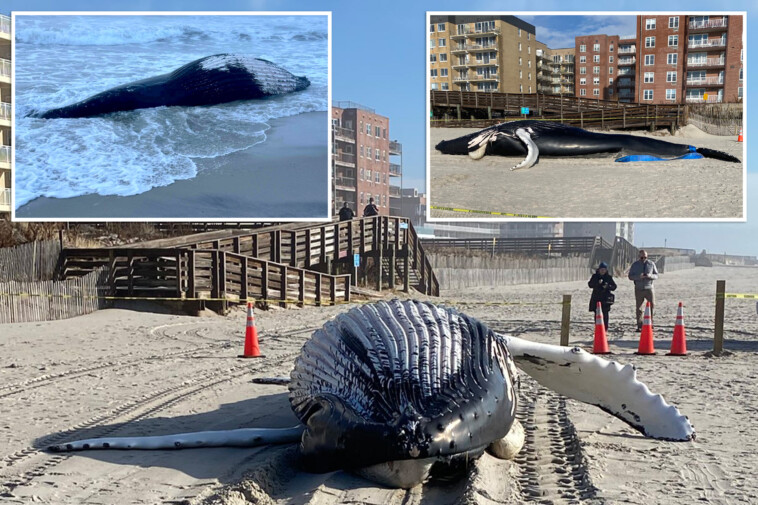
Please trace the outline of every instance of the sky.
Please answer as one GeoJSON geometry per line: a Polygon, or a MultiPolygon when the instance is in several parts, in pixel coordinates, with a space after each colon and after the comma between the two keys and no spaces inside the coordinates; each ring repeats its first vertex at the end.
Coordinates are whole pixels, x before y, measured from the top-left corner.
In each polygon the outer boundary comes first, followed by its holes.
{"type": "MultiPolygon", "coordinates": [[[[403,186],[423,188],[425,184],[426,58],[426,11],[508,11],[536,26],[537,39],[552,47],[573,47],[573,35],[582,33],[633,34],[635,29],[633,16],[604,14],[602,18],[586,15],[558,16],[537,15],[549,11],[588,11],[599,8],[596,1],[576,0],[570,4],[557,0],[540,0],[538,12],[533,9],[534,2],[524,0],[496,1],[423,0],[414,2],[395,0],[374,2],[303,0],[109,0],[107,10],[195,10],[204,11],[255,10],[316,10],[333,12],[333,100],[355,100],[390,118],[390,136],[403,144],[403,186]]],[[[755,218],[747,224],[661,224],[641,223],[637,225],[637,242],[644,241],[649,247],[667,239],[668,245],[678,245],[677,240],[687,240],[685,247],[722,251],[725,246],[732,253],[758,254],[758,239],[747,237],[748,233],[758,237],[758,209],[747,216],[755,218]]],[[[105,10],[102,0],[0,0],[0,13],[15,10],[105,10]]],[[[654,11],[662,8],[689,12],[712,10],[724,5],[702,0],[674,1],[663,4],[650,0],[620,0],[613,4],[615,11],[654,11]]],[[[758,3],[754,0],[729,0],[728,10],[748,12],[747,33],[758,30],[758,3]]],[[[753,183],[748,186],[748,202],[758,199],[758,184],[753,183]]],[[[747,81],[756,82],[756,65],[747,65],[747,81]]],[[[755,37],[748,37],[748,55],[757,53],[755,37]]],[[[755,104],[748,98],[748,123],[755,118],[755,104]]],[[[756,163],[748,163],[748,172],[755,174],[758,170],[756,163]]],[[[746,140],[750,138],[745,127],[746,140]]]]}

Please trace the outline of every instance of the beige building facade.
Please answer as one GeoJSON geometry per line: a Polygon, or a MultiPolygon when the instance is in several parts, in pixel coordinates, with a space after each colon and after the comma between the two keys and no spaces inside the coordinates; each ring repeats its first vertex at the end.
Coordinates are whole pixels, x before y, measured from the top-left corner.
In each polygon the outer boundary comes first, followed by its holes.
{"type": "Polygon", "coordinates": [[[429,32],[430,90],[487,91],[517,93],[537,93],[537,44],[534,26],[513,16],[439,15],[430,16],[429,32]]]}
{"type": "Polygon", "coordinates": [[[7,216],[11,210],[11,181],[12,177],[11,152],[12,97],[11,86],[12,67],[11,56],[11,18],[0,14],[0,217],[7,216]]]}

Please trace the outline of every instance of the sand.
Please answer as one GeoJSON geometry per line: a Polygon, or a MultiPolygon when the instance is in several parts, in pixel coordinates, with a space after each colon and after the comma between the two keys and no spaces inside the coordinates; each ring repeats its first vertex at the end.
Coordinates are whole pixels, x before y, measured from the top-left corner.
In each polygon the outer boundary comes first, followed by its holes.
{"type": "Polygon", "coordinates": [[[40,197],[17,209],[16,217],[26,219],[38,217],[49,218],[200,218],[248,218],[326,218],[328,213],[328,156],[325,112],[313,112],[269,121],[270,129],[266,131],[267,140],[248,149],[211,159],[195,159],[199,174],[193,179],[183,180],[133,196],[113,196],[91,195],[63,199],[40,197]]]}
{"type": "MultiPolygon", "coordinates": [[[[560,218],[743,218],[743,163],[731,163],[712,159],[651,162],[614,163],[614,157],[566,158],[543,157],[531,169],[509,170],[523,159],[513,157],[487,156],[477,162],[466,156],[443,155],[432,148],[430,159],[430,206],[511,213],[560,218]]],[[[685,127],[680,135],[654,134],[658,139],[720,150],[744,160],[742,149],[744,144],[736,142],[736,138],[710,135],[692,127],[685,127]]],[[[430,143],[432,147],[440,141],[455,138],[478,130],[459,128],[430,128],[430,143]]],[[[431,218],[462,218],[483,219],[504,217],[470,213],[438,210],[431,207],[431,218]]],[[[649,136],[649,133],[633,132],[632,134],[649,136]]]]}
{"type": "MultiPolygon", "coordinates": [[[[253,377],[287,375],[298,350],[314,328],[347,307],[335,307],[258,311],[256,318],[266,359],[237,360],[244,334],[244,312],[238,309],[226,316],[191,317],[122,309],[108,309],[66,321],[0,325],[0,494],[4,503],[109,504],[115,503],[234,504],[250,503],[299,504],[356,503],[581,503],[748,504],[758,492],[753,470],[758,467],[758,401],[756,357],[758,350],[758,318],[755,301],[727,299],[726,356],[711,357],[716,279],[727,279],[727,292],[754,292],[758,282],[758,268],[714,267],[666,273],[657,281],[656,356],[636,357],[637,335],[634,329],[632,283],[620,278],[616,305],[611,312],[610,343],[614,361],[635,363],[639,378],[690,417],[699,435],[693,444],[647,440],[623,423],[593,407],[566,400],[523,377],[519,415],[527,430],[527,445],[515,463],[485,455],[474,463],[466,477],[451,483],[430,483],[408,490],[389,490],[342,471],[314,476],[298,469],[295,445],[254,448],[228,448],[175,451],[99,451],[52,455],[36,449],[75,437],[113,435],[158,434],[255,426],[284,427],[295,424],[283,387],[251,383],[253,377]],[[666,357],[679,300],[684,301],[690,356],[666,357]]],[[[442,299],[475,303],[460,307],[501,331],[540,342],[559,343],[561,294],[573,294],[571,343],[590,348],[594,321],[586,308],[590,293],[584,281],[538,285],[472,288],[443,294],[442,299]],[[485,305],[476,302],[509,302],[513,305],[485,305]]]]}

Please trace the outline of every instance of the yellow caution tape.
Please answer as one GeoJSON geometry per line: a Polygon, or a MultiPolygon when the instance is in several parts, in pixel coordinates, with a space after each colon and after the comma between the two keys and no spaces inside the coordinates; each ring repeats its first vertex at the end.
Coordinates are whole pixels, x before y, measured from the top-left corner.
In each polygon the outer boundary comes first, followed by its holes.
{"type": "Polygon", "coordinates": [[[758,294],[743,294],[729,293],[725,293],[723,298],[727,298],[748,299],[758,299],[758,294]]]}
{"type": "Polygon", "coordinates": [[[549,217],[525,214],[513,213],[498,212],[490,211],[474,210],[459,208],[445,207],[431,205],[431,209],[440,210],[468,213],[503,216],[512,217],[532,218],[541,219],[555,219],[549,217]]]}

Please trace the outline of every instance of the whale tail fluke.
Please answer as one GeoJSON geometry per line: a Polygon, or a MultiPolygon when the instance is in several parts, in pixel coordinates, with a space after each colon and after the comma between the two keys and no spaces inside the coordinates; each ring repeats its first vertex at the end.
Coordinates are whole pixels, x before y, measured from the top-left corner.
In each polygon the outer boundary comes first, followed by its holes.
{"type": "Polygon", "coordinates": [[[697,148],[695,152],[702,154],[704,157],[717,159],[725,161],[738,163],[741,161],[735,157],[724,152],[712,149],[706,148],[697,148]]]}

